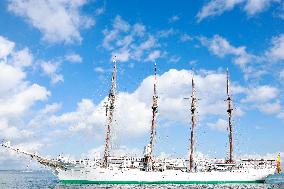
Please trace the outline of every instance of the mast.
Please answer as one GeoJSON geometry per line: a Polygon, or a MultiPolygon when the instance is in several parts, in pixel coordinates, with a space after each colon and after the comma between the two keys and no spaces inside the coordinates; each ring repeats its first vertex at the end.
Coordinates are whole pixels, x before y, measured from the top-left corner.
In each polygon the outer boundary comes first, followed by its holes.
{"type": "Polygon", "coordinates": [[[191,173],[192,172],[193,164],[193,155],[194,151],[195,137],[195,128],[196,124],[195,120],[195,116],[196,106],[195,108],[196,103],[195,90],[194,78],[192,76],[192,87],[191,104],[191,119],[192,127],[191,131],[190,146],[190,158],[189,156],[190,163],[189,168],[191,173]]]}
{"type": "Polygon", "coordinates": [[[154,90],[152,101],[152,118],[151,127],[149,148],[149,152],[146,158],[146,160],[148,164],[148,169],[151,170],[152,170],[153,161],[153,157],[154,139],[155,135],[156,119],[156,115],[158,111],[158,104],[157,99],[158,101],[157,90],[157,66],[155,61],[154,68],[154,85],[153,92],[154,90]]]}
{"type": "Polygon", "coordinates": [[[113,124],[113,116],[115,107],[116,91],[116,61],[114,57],[113,62],[113,69],[111,83],[111,88],[109,92],[108,101],[106,105],[105,104],[106,109],[107,123],[106,127],[107,127],[105,142],[104,156],[103,159],[103,167],[107,167],[108,165],[108,158],[110,155],[110,147],[111,131],[113,124]]]}
{"type": "Polygon", "coordinates": [[[230,94],[230,90],[229,75],[229,71],[227,67],[227,107],[228,119],[229,133],[230,153],[229,159],[229,163],[233,163],[234,162],[233,157],[233,147],[232,130],[232,110],[233,112],[232,103],[232,99],[230,94]]]}

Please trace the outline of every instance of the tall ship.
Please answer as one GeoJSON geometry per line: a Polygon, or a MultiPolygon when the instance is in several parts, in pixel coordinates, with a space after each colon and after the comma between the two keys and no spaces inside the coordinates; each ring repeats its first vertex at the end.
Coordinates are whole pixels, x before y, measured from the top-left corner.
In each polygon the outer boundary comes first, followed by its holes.
{"type": "Polygon", "coordinates": [[[191,116],[191,128],[189,140],[189,157],[185,159],[178,158],[174,159],[157,157],[154,156],[155,143],[156,123],[158,108],[157,75],[157,67],[155,62],[154,71],[152,107],[152,118],[150,132],[149,142],[144,149],[144,155],[141,157],[118,157],[111,154],[111,143],[114,124],[114,112],[116,108],[116,62],[114,59],[111,82],[111,86],[108,97],[108,100],[105,106],[106,110],[106,131],[103,158],[93,159],[86,159],[75,161],[71,161],[61,156],[54,159],[50,159],[12,147],[9,142],[3,142],[1,146],[15,152],[29,156],[41,164],[51,169],[61,182],[66,183],[84,183],[107,184],[207,184],[230,183],[260,183],[264,182],[267,176],[275,173],[280,170],[280,163],[273,159],[234,159],[233,152],[233,135],[232,116],[233,110],[231,92],[230,94],[229,72],[227,68],[227,84],[226,88],[227,100],[228,127],[229,135],[229,157],[224,159],[203,159],[199,158],[195,155],[196,121],[196,105],[197,101],[194,77],[192,77],[192,93],[190,98],[187,98],[191,103],[189,112],[191,116]]]}

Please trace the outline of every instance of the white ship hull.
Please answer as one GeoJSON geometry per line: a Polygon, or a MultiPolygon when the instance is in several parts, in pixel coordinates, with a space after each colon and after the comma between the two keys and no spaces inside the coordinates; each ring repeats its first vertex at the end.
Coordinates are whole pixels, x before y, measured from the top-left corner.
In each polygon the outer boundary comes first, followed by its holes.
{"type": "Polygon", "coordinates": [[[194,173],[184,172],[177,170],[168,170],[161,172],[149,172],[141,171],[138,169],[130,169],[126,170],[120,169],[113,170],[102,168],[83,168],[79,169],[72,169],[64,171],[60,169],[55,172],[61,182],[66,183],[85,183],[108,184],[204,184],[237,183],[263,183],[268,175],[272,174],[276,171],[273,168],[269,169],[249,169],[245,170],[223,171],[199,172],[194,173]]]}

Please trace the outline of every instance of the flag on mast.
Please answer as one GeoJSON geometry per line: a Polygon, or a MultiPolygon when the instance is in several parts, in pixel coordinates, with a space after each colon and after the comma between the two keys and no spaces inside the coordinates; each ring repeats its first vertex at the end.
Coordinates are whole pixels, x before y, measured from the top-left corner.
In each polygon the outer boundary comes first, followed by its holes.
{"type": "Polygon", "coordinates": [[[276,159],[277,169],[277,173],[280,174],[281,170],[281,162],[280,153],[278,153],[277,160],[276,159]]]}

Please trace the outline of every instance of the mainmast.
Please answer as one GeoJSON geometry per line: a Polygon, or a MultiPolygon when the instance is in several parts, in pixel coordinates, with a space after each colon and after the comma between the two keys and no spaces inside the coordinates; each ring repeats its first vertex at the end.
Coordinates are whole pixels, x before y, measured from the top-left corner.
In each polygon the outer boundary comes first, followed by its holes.
{"type": "Polygon", "coordinates": [[[103,167],[107,167],[108,165],[108,158],[110,155],[110,147],[111,131],[113,124],[113,116],[115,107],[116,91],[116,61],[114,57],[113,62],[113,69],[111,83],[112,83],[111,88],[109,92],[108,101],[106,105],[106,109],[107,123],[107,128],[105,141],[105,145],[103,161],[103,167]]]}
{"type": "Polygon", "coordinates": [[[190,172],[192,172],[193,164],[193,155],[194,151],[195,137],[195,128],[196,124],[195,120],[195,116],[196,106],[195,108],[196,103],[195,90],[194,78],[192,76],[192,87],[191,104],[191,119],[192,127],[191,131],[190,146],[190,156],[189,158],[190,162],[189,166],[190,172]]]}
{"type": "Polygon", "coordinates": [[[152,109],[152,120],[151,125],[150,140],[148,152],[146,159],[148,166],[147,166],[148,171],[151,170],[152,170],[153,162],[153,157],[154,139],[155,135],[156,119],[156,115],[158,111],[158,104],[157,99],[158,101],[157,90],[157,68],[156,63],[155,61],[154,68],[154,86],[153,90],[154,92],[152,102],[153,100],[152,109]]]}
{"type": "Polygon", "coordinates": [[[229,162],[229,163],[233,163],[234,162],[233,157],[233,147],[232,130],[232,110],[233,112],[232,103],[232,99],[230,94],[230,90],[229,75],[229,71],[227,67],[227,104],[228,110],[227,108],[228,118],[229,134],[230,151],[229,162]]]}

